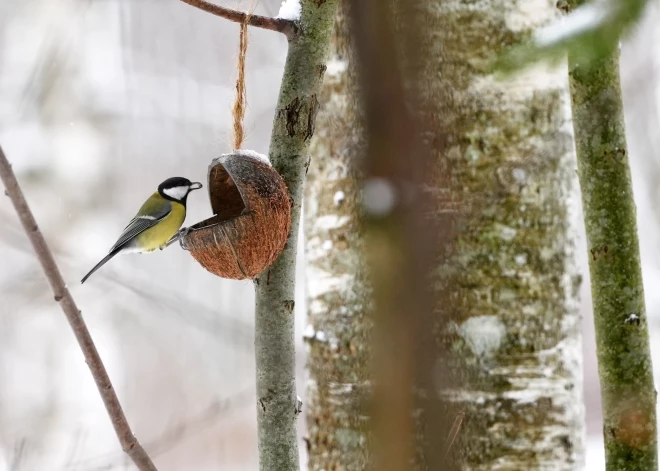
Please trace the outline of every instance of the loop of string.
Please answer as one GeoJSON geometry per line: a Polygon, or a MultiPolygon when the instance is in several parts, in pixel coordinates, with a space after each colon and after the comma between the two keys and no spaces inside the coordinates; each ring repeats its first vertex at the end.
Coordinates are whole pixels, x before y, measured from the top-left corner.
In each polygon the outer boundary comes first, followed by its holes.
{"type": "Polygon", "coordinates": [[[243,121],[245,113],[246,103],[245,65],[248,40],[248,23],[252,13],[246,13],[243,21],[240,26],[239,49],[238,61],[237,66],[238,74],[236,86],[236,97],[232,111],[233,119],[233,126],[234,150],[240,149],[244,140],[244,130],[243,121]]]}

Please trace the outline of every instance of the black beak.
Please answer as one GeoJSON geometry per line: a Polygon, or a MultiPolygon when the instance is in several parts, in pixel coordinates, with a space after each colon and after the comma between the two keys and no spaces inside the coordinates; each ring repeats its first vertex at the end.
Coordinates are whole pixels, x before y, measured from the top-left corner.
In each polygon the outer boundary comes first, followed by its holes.
{"type": "Polygon", "coordinates": [[[200,189],[204,186],[199,182],[193,182],[190,186],[189,188],[190,190],[191,191],[199,189],[200,189]]]}

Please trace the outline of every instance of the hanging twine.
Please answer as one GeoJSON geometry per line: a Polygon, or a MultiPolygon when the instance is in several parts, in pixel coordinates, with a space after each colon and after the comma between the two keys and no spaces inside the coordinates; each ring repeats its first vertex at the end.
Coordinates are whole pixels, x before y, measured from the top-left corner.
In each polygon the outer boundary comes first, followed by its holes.
{"type": "Polygon", "coordinates": [[[238,73],[236,88],[236,97],[232,112],[234,124],[234,149],[237,150],[241,148],[244,140],[244,129],[243,122],[245,113],[246,103],[245,64],[248,39],[248,23],[252,13],[246,13],[243,21],[240,27],[239,52],[237,67],[238,73]]]}

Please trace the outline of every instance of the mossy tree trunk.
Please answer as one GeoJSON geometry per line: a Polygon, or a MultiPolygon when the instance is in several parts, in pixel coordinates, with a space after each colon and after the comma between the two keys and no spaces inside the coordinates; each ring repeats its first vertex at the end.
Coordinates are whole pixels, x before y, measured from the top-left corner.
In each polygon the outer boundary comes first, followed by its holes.
{"type": "Polygon", "coordinates": [[[309,470],[363,470],[368,466],[367,439],[368,425],[364,408],[368,387],[368,356],[370,324],[367,308],[370,296],[365,277],[364,246],[362,225],[358,215],[358,159],[363,149],[363,137],[357,114],[353,60],[349,45],[349,25],[346,2],[340,0],[331,47],[331,54],[320,100],[321,104],[317,122],[317,131],[312,143],[310,163],[305,202],[305,215],[308,306],[308,328],[305,338],[309,348],[308,369],[310,374],[307,391],[307,417],[309,433],[309,470]]]}
{"type": "Polygon", "coordinates": [[[297,239],[310,141],[314,133],[322,81],[326,66],[328,48],[338,0],[301,0],[302,11],[297,33],[291,36],[274,120],[269,152],[271,162],[287,184],[292,205],[292,222],[288,241],[277,261],[256,279],[255,336],[258,435],[260,470],[265,471],[294,471],[299,469],[296,423],[299,412],[295,384],[294,300],[297,239]]]}
{"type": "Polygon", "coordinates": [[[613,471],[657,471],[656,392],[654,386],[640,260],[635,209],[626,144],[617,51],[614,56],[603,58],[590,67],[580,66],[571,56],[571,88],[578,163],[588,247],[600,383],[603,405],[606,469],[613,471]]]}
{"type": "MultiPolygon", "coordinates": [[[[420,29],[421,76],[423,103],[417,111],[424,119],[424,140],[436,148],[438,185],[444,185],[445,158],[458,194],[454,196],[467,210],[459,231],[455,255],[448,263],[439,262],[433,279],[442,287],[454,287],[451,328],[436,339],[452,353],[448,364],[437,365],[438,375],[456,370],[460,387],[440,391],[444,406],[467,413],[452,452],[460,469],[541,469],[566,470],[578,468],[583,455],[583,418],[577,289],[579,282],[571,242],[578,225],[572,203],[577,194],[566,67],[555,70],[536,68],[515,79],[500,84],[486,71],[490,60],[506,46],[524,40],[533,28],[560,14],[549,5],[540,5],[532,11],[505,0],[469,5],[459,1],[416,0],[420,29]]],[[[365,384],[367,351],[355,349],[370,331],[364,317],[365,299],[352,297],[351,282],[361,289],[357,258],[363,250],[358,241],[345,238],[359,227],[351,209],[354,188],[343,171],[358,152],[361,139],[354,121],[355,90],[349,76],[341,74],[326,81],[326,118],[320,121],[318,155],[331,156],[337,167],[319,167],[310,191],[308,217],[310,244],[311,283],[324,288],[310,293],[311,388],[309,416],[311,469],[367,469],[365,452],[352,447],[365,441],[364,424],[343,414],[361,409],[358,394],[344,394],[336,386],[365,384]],[[336,192],[343,191],[349,206],[334,206],[336,192]],[[339,230],[323,226],[340,222],[339,230]]],[[[337,38],[337,58],[347,60],[346,38],[337,38]]],[[[438,211],[446,211],[445,202],[438,201],[438,211]]],[[[438,314],[447,314],[446,306],[438,306],[438,314]]],[[[423,470],[424,456],[417,460],[423,470]]]]}
{"type": "Polygon", "coordinates": [[[488,65],[503,48],[527,39],[532,29],[560,15],[551,3],[535,3],[533,7],[507,0],[472,3],[455,0],[420,0],[419,21],[424,25],[420,53],[423,60],[422,82],[427,84],[423,114],[431,129],[438,130],[425,138],[444,143],[443,155],[448,159],[456,195],[465,211],[451,260],[438,268],[437,279],[454,290],[450,329],[440,336],[450,352],[449,367],[439,370],[458,372],[457,387],[442,390],[446,406],[465,412],[465,420],[452,451],[458,468],[483,471],[495,469],[572,470],[580,465],[583,455],[580,321],[576,296],[579,280],[573,254],[573,241],[578,226],[571,202],[577,197],[567,74],[565,66],[552,70],[539,66],[503,82],[488,73],[488,65]]]}

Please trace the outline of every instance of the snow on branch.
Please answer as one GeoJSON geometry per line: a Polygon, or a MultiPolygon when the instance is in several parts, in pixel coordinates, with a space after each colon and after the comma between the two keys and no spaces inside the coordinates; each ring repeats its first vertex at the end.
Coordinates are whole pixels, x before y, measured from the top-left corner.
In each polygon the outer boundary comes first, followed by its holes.
{"type": "MultiPolygon", "coordinates": [[[[252,15],[248,13],[230,9],[202,0],[180,0],[185,3],[212,14],[226,19],[233,22],[242,23],[248,16],[248,25],[282,33],[289,37],[293,35],[297,30],[295,22],[299,16],[300,7],[299,0],[284,0],[282,7],[286,15],[293,10],[292,4],[285,9],[284,4],[291,4],[298,3],[298,16],[290,17],[290,15],[274,18],[257,15],[252,15]]],[[[283,13],[281,9],[280,15],[283,13]]]]}
{"type": "Polygon", "coordinates": [[[300,0],[284,0],[281,5],[277,18],[285,19],[289,20],[296,21],[300,19],[301,11],[301,7],[300,0]]]}

